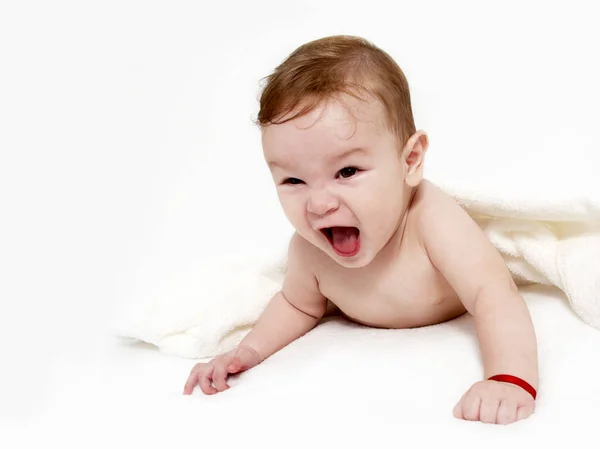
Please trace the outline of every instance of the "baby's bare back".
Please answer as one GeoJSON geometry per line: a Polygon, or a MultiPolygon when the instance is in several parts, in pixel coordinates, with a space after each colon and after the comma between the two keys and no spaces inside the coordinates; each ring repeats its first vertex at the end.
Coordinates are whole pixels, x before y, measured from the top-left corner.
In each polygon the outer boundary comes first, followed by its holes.
{"type": "Polygon", "coordinates": [[[391,242],[380,254],[377,260],[363,268],[345,268],[336,263],[323,253],[317,256],[319,289],[342,313],[352,320],[372,327],[397,328],[416,327],[440,323],[458,317],[467,311],[452,288],[431,262],[420,242],[418,230],[415,225],[420,203],[430,200],[435,201],[435,196],[438,192],[428,190],[434,186],[424,186],[415,198],[407,218],[404,234],[395,242],[391,242]]]}

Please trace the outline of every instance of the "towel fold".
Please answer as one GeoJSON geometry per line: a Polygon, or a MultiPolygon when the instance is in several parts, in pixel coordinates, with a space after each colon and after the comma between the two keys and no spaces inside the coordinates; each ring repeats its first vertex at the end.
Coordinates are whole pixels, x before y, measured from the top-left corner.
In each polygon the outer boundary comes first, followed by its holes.
{"type": "MultiPolygon", "coordinates": [[[[600,190],[598,186],[570,184],[568,189],[556,183],[539,185],[493,182],[481,183],[433,182],[454,198],[472,216],[501,254],[518,285],[534,283],[556,286],[565,293],[574,311],[586,323],[600,330],[600,190]]],[[[233,258],[229,255],[202,261],[168,283],[167,291],[157,292],[144,298],[121,315],[116,325],[119,336],[148,342],[158,347],[162,352],[186,358],[208,358],[235,347],[252,327],[274,293],[280,289],[285,274],[287,242],[281,242],[279,252],[257,251],[233,258]]]]}

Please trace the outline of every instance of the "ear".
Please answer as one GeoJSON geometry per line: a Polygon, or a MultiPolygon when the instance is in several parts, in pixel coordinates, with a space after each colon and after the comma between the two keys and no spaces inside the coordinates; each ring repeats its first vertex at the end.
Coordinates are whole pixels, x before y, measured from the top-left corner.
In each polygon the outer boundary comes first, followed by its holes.
{"type": "Polygon", "coordinates": [[[424,156],[429,146],[428,135],[423,131],[419,130],[411,136],[405,145],[401,153],[401,163],[403,163],[406,170],[405,177],[405,183],[411,187],[417,186],[423,179],[423,174],[424,156]]]}

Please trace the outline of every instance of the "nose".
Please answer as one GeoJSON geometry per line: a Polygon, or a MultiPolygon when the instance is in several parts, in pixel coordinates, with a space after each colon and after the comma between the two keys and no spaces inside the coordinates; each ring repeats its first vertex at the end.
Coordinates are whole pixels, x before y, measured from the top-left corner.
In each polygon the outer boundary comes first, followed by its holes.
{"type": "Polygon", "coordinates": [[[320,190],[311,192],[311,194],[308,200],[307,207],[308,212],[317,215],[325,215],[335,210],[339,207],[339,200],[333,195],[325,189],[320,190]]]}

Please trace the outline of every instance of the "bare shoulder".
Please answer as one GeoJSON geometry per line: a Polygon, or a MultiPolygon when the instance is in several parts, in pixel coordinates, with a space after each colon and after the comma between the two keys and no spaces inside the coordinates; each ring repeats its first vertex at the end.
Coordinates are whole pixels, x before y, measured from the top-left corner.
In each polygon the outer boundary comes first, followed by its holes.
{"type": "Polygon", "coordinates": [[[481,244],[485,244],[483,233],[477,224],[463,207],[452,197],[437,186],[429,181],[424,180],[421,184],[413,202],[413,219],[416,226],[418,238],[430,255],[432,250],[438,252],[446,250],[453,251],[457,249],[450,241],[460,239],[473,239],[481,244]]]}
{"type": "Polygon", "coordinates": [[[510,285],[512,281],[508,270],[501,256],[475,221],[456,200],[431,183],[426,181],[415,197],[415,217],[419,238],[425,251],[433,265],[440,271],[454,289],[467,309],[472,313],[475,299],[484,286],[498,283],[510,285]]]}
{"type": "Polygon", "coordinates": [[[424,180],[420,185],[411,206],[413,218],[416,224],[420,235],[438,229],[432,225],[448,220],[452,220],[452,217],[460,216],[464,219],[470,219],[466,211],[459,205],[457,201],[434,184],[429,181],[424,180]]]}
{"type": "Polygon", "coordinates": [[[283,284],[282,291],[286,299],[297,308],[312,316],[322,316],[326,308],[326,299],[320,291],[316,272],[317,262],[316,248],[295,232],[290,241],[288,249],[288,265],[286,275],[283,284]]]}
{"type": "Polygon", "coordinates": [[[288,266],[292,269],[300,272],[307,276],[314,276],[316,280],[316,265],[318,257],[318,249],[296,232],[295,232],[290,241],[288,249],[288,266]]]}

